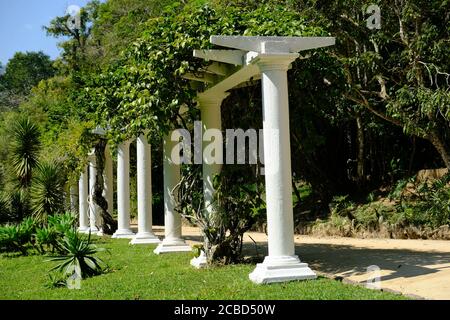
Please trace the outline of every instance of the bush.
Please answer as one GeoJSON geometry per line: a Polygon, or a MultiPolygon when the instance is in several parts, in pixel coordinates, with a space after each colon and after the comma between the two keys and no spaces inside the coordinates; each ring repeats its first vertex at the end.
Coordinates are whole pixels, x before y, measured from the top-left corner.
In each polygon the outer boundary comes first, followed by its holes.
{"type": "Polygon", "coordinates": [[[64,210],[64,188],[65,180],[62,172],[62,168],[60,164],[56,162],[52,162],[48,163],[39,164],[37,175],[33,181],[31,192],[31,203],[34,217],[39,221],[46,222],[48,217],[64,210]]]}
{"type": "Polygon", "coordinates": [[[75,217],[70,213],[65,213],[52,216],[49,217],[47,225],[42,224],[33,218],[28,218],[17,225],[11,225],[0,227],[0,250],[8,252],[22,252],[22,255],[26,253],[27,249],[34,246],[41,254],[51,251],[52,253],[57,252],[62,252],[58,242],[68,234],[74,232],[75,222],[75,217]]]}
{"type": "Polygon", "coordinates": [[[28,246],[32,244],[33,235],[36,229],[36,225],[33,219],[29,218],[18,225],[11,225],[0,227],[0,250],[10,252],[20,252],[25,255],[28,246]]]}
{"type": "Polygon", "coordinates": [[[76,231],[67,233],[62,241],[58,244],[61,248],[62,254],[49,260],[50,261],[58,261],[59,263],[49,271],[58,271],[70,276],[74,274],[78,275],[80,278],[84,278],[96,275],[103,272],[102,264],[104,264],[100,258],[93,256],[97,253],[104,250],[93,245],[91,239],[91,234],[89,234],[87,238],[76,231]]]}

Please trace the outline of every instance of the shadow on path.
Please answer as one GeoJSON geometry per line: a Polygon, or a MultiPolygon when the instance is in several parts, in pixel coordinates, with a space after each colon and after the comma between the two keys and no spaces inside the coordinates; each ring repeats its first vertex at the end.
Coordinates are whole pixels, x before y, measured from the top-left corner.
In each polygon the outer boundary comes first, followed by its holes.
{"type": "MultiPolygon", "coordinates": [[[[381,276],[381,280],[385,281],[400,278],[411,278],[423,275],[437,273],[445,269],[450,269],[450,253],[428,252],[422,252],[403,249],[380,249],[362,248],[345,245],[321,244],[296,244],[296,253],[301,260],[309,264],[311,268],[322,272],[346,277],[366,274],[368,266],[375,265],[379,267],[383,270],[389,270],[390,274],[381,276]],[[444,266],[440,265],[448,264],[444,266]]],[[[256,248],[254,243],[248,243],[244,244],[244,254],[252,256],[257,255],[262,258],[267,254],[267,243],[262,242],[258,242],[256,248]]]]}

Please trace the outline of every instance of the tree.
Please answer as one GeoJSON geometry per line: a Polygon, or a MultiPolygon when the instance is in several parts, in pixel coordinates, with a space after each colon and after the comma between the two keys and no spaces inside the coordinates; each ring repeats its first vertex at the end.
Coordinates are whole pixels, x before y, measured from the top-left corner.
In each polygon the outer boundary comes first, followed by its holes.
{"type": "Polygon", "coordinates": [[[450,51],[448,44],[450,33],[448,27],[450,16],[442,12],[450,12],[450,2],[443,0],[417,0],[376,1],[381,7],[382,29],[370,29],[366,26],[369,15],[364,12],[373,1],[362,1],[350,0],[335,2],[330,2],[319,0],[296,1],[299,11],[306,7],[312,8],[317,17],[338,40],[335,52],[337,58],[341,63],[346,76],[347,88],[344,94],[354,112],[360,118],[361,110],[365,110],[389,123],[402,128],[406,134],[415,136],[429,141],[437,151],[446,167],[450,169],[450,147],[448,142],[450,133],[450,93],[449,89],[450,63],[448,58],[450,51]]]}
{"type": "Polygon", "coordinates": [[[31,204],[33,216],[39,221],[47,222],[47,217],[64,211],[64,189],[65,179],[64,174],[62,171],[62,166],[56,162],[50,162],[48,163],[41,163],[37,168],[37,174],[33,181],[31,189],[31,204]]]}
{"type": "Polygon", "coordinates": [[[39,141],[40,133],[38,127],[27,118],[24,118],[17,121],[14,127],[12,135],[11,157],[12,163],[18,182],[19,187],[25,189],[30,188],[34,168],[38,166],[38,156],[40,148],[40,139],[39,141]]]}
{"type": "Polygon", "coordinates": [[[26,95],[30,93],[31,88],[36,85],[42,80],[52,77],[55,73],[50,57],[41,52],[25,52],[27,53],[18,52],[9,60],[4,74],[1,79],[6,89],[11,91],[16,94],[26,95]]]}
{"type": "MultiPolygon", "coordinates": [[[[63,60],[67,65],[68,70],[72,71],[76,71],[80,70],[81,66],[86,60],[86,50],[87,42],[91,32],[91,22],[95,19],[99,2],[98,0],[94,0],[89,3],[77,13],[70,13],[75,15],[73,17],[68,13],[63,16],[59,16],[53,19],[48,26],[44,27],[48,35],[58,38],[67,37],[70,39],[60,43],[59,45],[63,50],[62,56],[63,60]],[[69,19],[75,19],[74,23],[69,23],[69,19]]],[[[61,65],[60,68],[64,68],[61,65]]]]}

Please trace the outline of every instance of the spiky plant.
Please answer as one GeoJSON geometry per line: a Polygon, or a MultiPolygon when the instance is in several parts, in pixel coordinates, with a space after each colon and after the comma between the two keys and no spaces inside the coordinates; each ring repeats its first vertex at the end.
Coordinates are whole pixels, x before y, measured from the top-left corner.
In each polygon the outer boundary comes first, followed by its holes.
{"type": "Polygon", "coordinates": [[[31,191],[31,203],[33,215],[38,221],[45,222],[48,216],[64,211],[64,177],[62,173],[62,168],[60,164],[56,162],[49,162],[47,163],[43,163],[38,166],[37,173],[33,180],[31,191]]]}
{"type": "Polygon", "coordinates": [[[91,235],[85,236],[75,231],[66,234],[63,240],[59,242],[59,245],[62,249],[62,255],[50,259],[49,261],[58,261],[59,263],[53,268],[50,271],[56,270],[68,275],[75,273],[82,278],[84,278],[96,275],[102,272],[103,261],[94,255],[97,253],[104,250],[103,248],[98,248],[91,243],[91,235]]]}
{"type": "Polygon", "coordinates": [[[27,118],[24,118],[19,120],[14,124],[12,132],[11,157],[11,161],[20,186],[23,188],[28,188],[31,184],[33,170],[38,164],[38,156],[40,148],[40,133],[38,127],[27,118]]]}

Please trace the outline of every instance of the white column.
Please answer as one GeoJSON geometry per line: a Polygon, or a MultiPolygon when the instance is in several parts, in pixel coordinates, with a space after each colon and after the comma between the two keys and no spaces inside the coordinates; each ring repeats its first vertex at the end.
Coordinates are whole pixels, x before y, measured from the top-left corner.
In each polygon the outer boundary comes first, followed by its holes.
{"type": "Polygon", "coordinates": [[[112,216],[114,207],[113,200],[114,191],[113,184],[114,186],[113,177],[113,162],[109,145],[107,145],[105,149],[105,155],[104,172],[103,176],[104,180],[104,186],[103,195],[108,204],[108,211],[112,216]]]}
{"type": "Polygon", "coordinates": [[[88,209],[89,211],[88,200],[88,175],[87,168],[88,167],[84,166],[79,181],[79,227],[78,231],[84,233],[89,231],[89,216],[88,209]]]}
{"type": "Polygon", "coordinates": [[[149,144],[146,136],[142,134],[137,138],[137,177],[138,209],[138,232],[135,237],[131,242],[131,244],[149,244],[160,243],[159,238],[155,236],[152,230],[152,194],[151,165],[151,147],[149,144]]]}
{"type": "MultiPolygon", "coordinates": [[[[224,93],[220,94],[205,96],[199,95],[198,100],[200,106],[203,135],[208,129],[222,130],[221,111],[221,107],[222,101],[230,94],[224,93]]],[[[204,201],[205,205],[204,209],[207,216],[213,214],[216,208],[215,207],[214,195],[215,191],[213,183],[215,175],[220,174],[222,167],[222,163],[215,163],[209,154],[203,153],[202,169],[203,177],[203,185],[204,201]]],[[[207,266],[207,256],[202,252],[200,256],[191,260],[191,265],[197,268],[202,268],[207,266]]],[[[216,158],[224,159],[223,149],[217,150],[216,148],[216,158]]],[[[211,142],[203,141],[203,150],[211,142]]]]}
{"type": "Polygon", "coordinates": [[[121,143],[118,148],[117,173],[117,195],[118,217],[118,229],[111,238],[133,238],[134,234],[130,228],[130,182],[129,178],[130,164],[129,153],[130,143],[128,140],[127,142],[121,143]]]}
{"type": "Polygon", "coordinates": [[[306,263],[301,263],[295,253],[292,198],[292,184],[290,142],[287,70],[291,62],[297,58],[299,54],[275,54],[261,58],[258,64],[262,73],[264,146],[265,156],[266,203],[267,209],[268,254],[263,263],[257,265],[256,269],[249,276],[254,283],[267,283],[306,279],[312,279],[316,277],[315,273],[310,269],[306,263]]]}
{"type": "Polygon", "coordinates": [[[158,254],[173,252],[184,252],[192,250],[190,246],[185,243],[184,239],[182,239],[182,231],[181,218],[180,214],[175,211],[176,201],[174,194],[176,192],[175,188],[180,181],[180,165],[174,163],[180,163],[180,159],[172,159],[172,151],[178,142],[171,141],[171,136],[169,133],[164,139],[163,157],[164,185],[164,202],[165,224],[165,240],[153,251],[158,254]]]}
{"type": "Polygon", "coordinates": [[[94,201],[94,196],[96,179],[96,175],[97,171],[96,166],[95,154],[96,153],[92,152],[89,159],[89,211],[90,227],[89,229],[92,234],[96,234],[99,232],[98,223],[98,209],[96,204],[94,201]]]}

